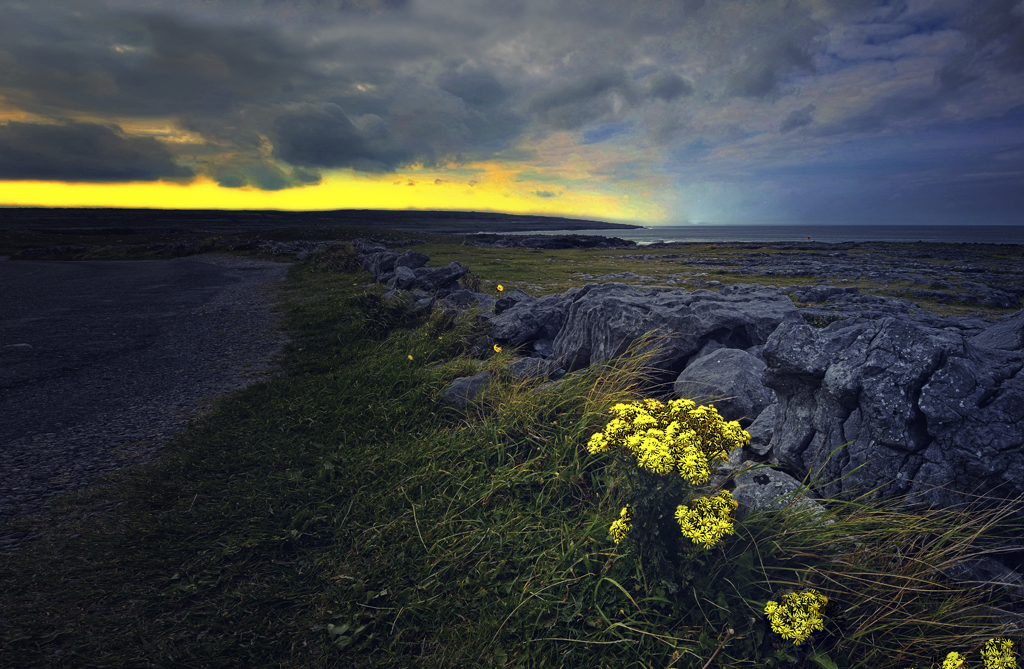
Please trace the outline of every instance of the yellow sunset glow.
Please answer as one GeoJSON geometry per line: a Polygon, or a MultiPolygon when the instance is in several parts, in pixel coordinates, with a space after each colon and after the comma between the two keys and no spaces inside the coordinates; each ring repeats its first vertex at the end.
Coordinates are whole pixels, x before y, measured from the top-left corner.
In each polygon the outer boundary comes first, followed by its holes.
{"type": "Polygon", "coordinates": [[[166,182],[138,182],[123,184],[70,183],[27,181],[0,181],[0,204],[10,206],[160,208],[189,209],[266,209],[291,210],[379,209],[468,210],[563,216],[624,221],[661,219],[657,210],[640,199],[596,190],[587,192],[521,177],[515,170],[496,163],[482,163],[448,170],[414,169],[399,173],[369,176],[346,172],[328,173],[320,184],[277,191],[264,191],[253,188],[225,188],[204,177],[185,184],[166,182]]]}

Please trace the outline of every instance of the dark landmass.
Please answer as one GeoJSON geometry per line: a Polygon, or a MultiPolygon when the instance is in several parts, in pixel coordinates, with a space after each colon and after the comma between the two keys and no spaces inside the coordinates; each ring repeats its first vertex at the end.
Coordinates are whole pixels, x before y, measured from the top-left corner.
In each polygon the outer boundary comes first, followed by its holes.
{"type": "Polygon", "coordinates": [[[446,234],[455,234],[484,231],[495,232],[515,232],[569,230],[635,229],[643,226],[568,218],[488,212],[381,210],[286,211],[266,210],[189,210],[90,208],[0,208],[0,230],[62,234],[130,235],[136,234],[233,234],[290,227],[350,226],[446,234]]]}
{"type": "Polygon", "coordinates": [[[614,237],[609,237],[598,235],[544,235],[506,236],[486,233],[467,236],[463,244],[469,246],[484,246],[500,248],[564,249],[612,249],[635,248],[639,247],[636,242],[614,237]]]}

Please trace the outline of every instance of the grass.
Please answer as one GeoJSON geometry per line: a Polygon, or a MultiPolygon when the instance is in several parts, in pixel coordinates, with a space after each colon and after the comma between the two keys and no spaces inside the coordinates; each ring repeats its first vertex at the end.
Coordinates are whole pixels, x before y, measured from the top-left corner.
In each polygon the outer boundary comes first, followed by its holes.
{"type": "MultiPolygon", "coordinates": [[[[986,550],[987,541],[1014,530],[1011,508],[926,513],[852,503],[833,503],[831,525],[810,522],[796,511],[752,514],[738,523],[736,534],[711,551],[681,550],[679,581],[666,585],[646,567],[638,544],[612,545],[607,532],[628,494],[626,462],[586,452],[587,437],[604,426],[610,405],[642,395],[645,355],[636,349],[620,360],[591,367],[548,391],[500,375],[512,350],[478,361],[465,354],[477,335],[472,320],[421,319],[357,286],[370,282],[366,273],[316,271],[323,263],[295,264],[281,291],[285,327],[292,337],[284,363],[285,374],[226,397],[167,449],[161,463],[116,474],[99,486],[64,497],[43,515],[18,520],[4,529],[46,534],[0,556],[0,665],[14,667],[593,667],[936,666],[945,649],[967,652],[1002,629],[982,591],[964,589],[942,578],[941,567],[986,550]],[[825,631],[801,647],[781,640],[767,628],[762,612],[767,598],[812,584],[832,599],[825,631]],[[463,411],[437,399],[447,382],[483,367],[497,375],[482,399],[463,411]]],[[[483,277],[516,285],[484,263],[470,263],[483,277]]]]}

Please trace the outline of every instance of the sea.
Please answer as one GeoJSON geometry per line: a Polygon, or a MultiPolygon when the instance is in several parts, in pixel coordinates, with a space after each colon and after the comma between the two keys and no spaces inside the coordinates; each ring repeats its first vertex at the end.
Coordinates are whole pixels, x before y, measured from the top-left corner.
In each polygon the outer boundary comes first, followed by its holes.
{"type": "Polygon", "coordinates": [[[634,241],[640,246],[661,242],[789,242],[809,241],[829,243],[854,242],[925,242],[993,244],[1024,244],[1024,226],[948,225],[879,226],[875,225],[689,225],[685,226],[650,226],[639,229],[584,230],[511,233],[502,234],[569,234],[600,235],[634,241]]]}

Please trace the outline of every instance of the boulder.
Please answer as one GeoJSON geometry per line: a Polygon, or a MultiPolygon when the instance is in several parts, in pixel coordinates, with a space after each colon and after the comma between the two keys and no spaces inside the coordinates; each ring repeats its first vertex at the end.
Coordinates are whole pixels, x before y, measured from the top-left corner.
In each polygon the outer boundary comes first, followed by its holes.
{"type": "Polygon", "coordinates": [[[998,349],[1011,351],[1024,349],[1024,311],[1019,311],[970,339],[972,345],[981,347],[998,349]]]}
{"type": "Polygon", "coordinates": [[[457,262],[453,262],[441,268],[431,268],[421,267],[415,270],[416,278],[411,284],[411,288],[417,288],[432,293],[449,293],[454,289],[458,280],[468,271],[457,262]]]}
{"type": "Polygon", "coordinates": [[[492,314],[496,299],[492,296],[487,294],[474,292],[466,289],[456,289],[440,300],[443,305],[453,307],[458,309],[479,308],[485,313],[492,314]]]}
{"type": "Polygon", "coordinates": [[[385,275],[393,272],[398,255],[396,252],[387,250],[370,253],[366,255],[359,256],[361,265],[375,277],[373,278],[379,282],[386,281],[385,275]]]}
{"type": "Polygon", "coordinates": [[[430,258],[424,254],[408,250],[396,257],[394,264],[395,268],[403,267],[412,270],[425,266],[430,258]]]}
{"type": "Polygon", "coordinates": [[[563,293],[536,298],[526,296],[530,299],[519,298],[510,305],[504,303],[500,312],[489,324],[491,337],[502,345],[519,346],[539,340],[554,340],[563,326],[571,300],[583,289],[573,288],[563,293]]]}
{"type": "Polygon", "coordinates": [[[773,428],[772,451],[780,463],[802,474],[811,473],[825,495],[850,498],[865,493],[887,497],[906,494],[909,502],[948,507],[963,502],[972,494],[1013,496],[1024,492],[1024,374],[1017,374],[1024,365],[1023,352],[978,347],[957,328],[941,329],[929,327],[909,316],[838,322],[821,329],[784,322],[770,338],[764,350],[764,384],[776,392],[779,404],[773,428]]]}
{"type": "Polygon", "coordinates": [[[768,405],[746,429],[751,439],[747,447],[751,452],[761,456],[767,455],[770,451],[774,429],[774,425],[778,409],[778,401],[773,399],[772,403],[768,405]]]}
{"type": "Polygon", "coordinates": [[[449,312],[449,317],[454,317],[460,311],[471,309],[478,309],[477,318],[479,323],[494,317],[493,310],[496,299],[493,296],[464,289],[455,289],[437,301],[436,306],[449,312]]]}
{"type": "Polygon", "coordinates": [[[537,299],[520,289],[517,289],[497,299],[495,306],[495,313],[499,315],[519,303],[535,301],[537,299]]]}
{"type": "Polygon", "coordinates": [[[691,361],[675,381],[674,390],[676,396],[689,398],[715,407],[725,420],[742,420],[744,425],[749,425],[769,405],[773,398],[772,393],[761,384],[761,376],[766,367],[765,363],[750,353],[737,349],[721,348],[691,361]]]}
{"type": "Polygon", "coordinates": [[[407,291],[413,285],[417,278],[413,270],[405,266],[397,266],[395,269],[391,279],[388,283],[388,287],[397,287],[407,291]]]}
{"type": "Polygon", "coordinates": [[[616,283],[598,285],[589,283],[572,297],[564,324],[554,342],[554,354],[573,370],[622,355],[631,343],[646,332],[655,330],[662,334],[661,351],[651,360],[654,367],[677,375],[691,358],[709,342],[714,341],[731,348],[746,348],[764,343],[781,322],[803,322],[792,301],[778,290],[743,284],[724,287],[720,292],[698,290],[691,293],[681,289],[638,289],[616,283]]]}
{"type": "Polygon", "coordinates": [[[485,371],[469,377],[459,377],[446,387],[442,394],[442,399],[447,403],[459,408],[464,408],[489,386],[491,379],[490,372],[485,371]]]}

